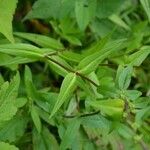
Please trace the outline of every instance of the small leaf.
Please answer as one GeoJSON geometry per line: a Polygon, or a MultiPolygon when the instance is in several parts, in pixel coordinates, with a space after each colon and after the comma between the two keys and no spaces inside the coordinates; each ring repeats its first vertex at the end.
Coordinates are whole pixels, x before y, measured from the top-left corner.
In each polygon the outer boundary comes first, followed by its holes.
{"type": "Polygon", "coordinates": [[[41,132],[41,123],[40,118],[38,112],[39,111],[37,111],[35,106],[32,106],[31,109],[31,116],[36,128],[39,133],[41,132]]]}
{"type": "Polygon", "coordinates": [[[12,33],[12,25],[13,15],[15,11],[15,10],[18,0],[10,0],[12,1],[4,0],[0,0],[0,32],[6,36],[6,37],[9,41],[13,43],[14,41],[14,39],[12,33]]]}
{"type": "Polygon", "coordinates": [[[118,80],[118,85],[120,89],[127,89],[130,83],[131,79],[132,72],[133,68],[131,66],[127,66],[129,67],[123,68],[120,70],[119,69],[119,74],[117,74],[118,80]]]}
{"type": "Polygon", "coordinates": [[[64,79],[61,86],[59,95],[58,96],[57,100],[51,113],[50,118],[56,113],[63,103],[69,99],[72,95],[72,94],[76,87],[76,83],[77,79],[76,75],[73,73],[69,73],[64,79]]]}
{"type": "Polygon", "coordinates": [[[19,37],[30,41],[33,42],[42,47],[49,48],[60,49],[58,50],[63,49],[63,45],[58,41],[57,40],[50,37],[38,34],[30,33],[26,33],[16,32],[13,34],[19,37]]]}

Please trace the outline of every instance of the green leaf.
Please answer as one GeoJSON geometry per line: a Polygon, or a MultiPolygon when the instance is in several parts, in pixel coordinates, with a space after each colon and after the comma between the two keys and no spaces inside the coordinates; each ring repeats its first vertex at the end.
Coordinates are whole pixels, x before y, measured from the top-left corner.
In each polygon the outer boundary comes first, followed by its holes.
{"type": "Polygon", "coordinates": [[[142,63],[150,53],[150,46],[143,46],[140,50],[130,55],[127,60],[127,64],[129,65],[136,66],[140,66],[142,63]]]}
{"type": "Polygon", "coordinates": [[[97,15],[100,19],[105,18],[115,13],[119,12],[119,11],[121,4],[122,4],[124,3],[120,0],[110,0],[112,1],[108,0],[104,0],[106,1],[100,0],[98,1],[97,14],[97,15]]]}
{"type": "Polygon", "coordinates": [[[52,149],[57,150],[59,149],[58,144],[54,136],[50,132],[48,129],[49,128],[43,127],[43,129],[40,134],[36,131],[38,130],[33,130],[33,136],[32,134],[33,138],[33,146],[34,150],[54,150],[52,149]]]}
{"type": "Polygon", "coordinates": [[[22,57],[31,58],[35,60],[35,59],[39,59],[43,57],[45,53],[44,49],[43,51],[39,48],[31,45],[29,44],[3,44],[5,45],[0,45],[0,52],[11,55],[18,56],[22,57]]]}
{"type": "Polygon", "coordinates": [[[131,66],[129,66],[125,68],[124,68],[120,66],[118,69],[119,71],[117,73],[118,87],[121,89],[127,89],[129,86],[131,81],[131,77],[133,69],[131,66]]]}
{"type": "Polygon", "coordinates": [[[28,120],[26,116],[18,116],[16,117],[15,117],[11,120],[5,123],[5,127],[4,125],[0,130],[0,140],[3,141],[8,142],[6,141],[13,142],[14,142],[20,139],[23,135],[25,131],[27,124],[28,120]]]}
{"type": "Polygon", "coordinates": [[[37,111],[35,106],[32,106],[31,109],[31,116],[36,128],[39,133],[41,132],[41,123],[40,118],[38,112],[39,111],[37,111]]]}
{"type": "Polygon", "coordinates": [[[96,115],[92,116],[84,117],[82,119],[82,125],[92,128],[98,128],[105,132],[106,133],[107,131],[107,134],[110,130],[111,124],[111,122],[102,116],[96,115]]]}
{"type": "Polygon", "coordinates": [[[69,100],[72,95],[72,94],[76,87],[76,84],[77,78],[76,74],[72,73],[70,73],[67,75],[66,76],[63,81],[60,89],[60,93],[59,94],[56,102],[53,109],[52,110],[50,117],[50,119],[53,115],[54,117],[54,115],[65,101],[69,100]]]}
{"type": "Polygon", "coordinates": [[[48,48],[59,49],[59,50],[63,49],[63,45],[58,41],[57,40],[50,37],[38,34],[30,33],[26,33],[16,32],[13,34],[19,37],[30,41],[33,42],[38,45],[42,47],[48,48]]]}
{"type": "Polygon", "coordinates": [[[12,33],[12,25],[13,15],[15,11],[16,6],[18,1],[16,0],[10,0],[12,1],[4,0],[0,0],[0,31],[9,41],[13,43],[14,41],[14,39],[12,33]]]}
{"type": "Polygon", "coordinates": [[[0,142],[0,149],[3,150],[19,150],[16,146],[12,145],[9,144],[4,142],[0,142]]]}
{"type": "Polygon", "coordinates": [[[25,16],[24,20],[29,19],[37,18],[40,19],[44,19],[57,18],[59,17],[59,13],[61,6],[61,0],[37,0],[32,7],[32,10],[25,16]]]}
{"type": "Polygon", "coordinates": [[[95,108],[100,110],[100,111],[106,115],[107,115],[113,118],[120,118],[122,116],[124,108],[124,101],[121,99],[109,99],[107,100],[92,101],[88,101],[88,104],[95,108]]]}
{"type": "Polygon", "coordinates": [[[121,27],[128,31],[130,31],[131,30],[129,26],[122,20],[122,18],[115,14],[114,14],[110,16],[109,19],[116,24],[121,27]]]}
{"type": "Polygon", "coordinates": [[[57,56],[51,56],[51,59],[53,59],[53,61],[49,60],[46,61],[49,63],[51,69],[55,70],[54,71],[62,76],[66,76],[68,74],[68,70],[64,68],[67,68],[71,70],[73,70],[73,68],[63,59],[57,56]]]}
{"type": "Polygon", "coordinates": [[[2,122],[9,120],[15,115],[17,111],[17,107],[13,104],[15,104],[14,101],[15,101],[18,94],[18,90],[20,82],[20,77],[18,72],[16,75],[10,83],[6,82],[1,86],[0,95],[0,123],[4,123],[2,122]]]}
{"type": "Polygon", "coordinates": [[[148,17],[149,23],[150,21],[150,1],[148,0],[140,0],[141,3],[148,17]]]}
{"type": "Polygon", "coordinates": [[[71,147],[71,145],[74,141],[77,135],[78,131],[80,127],[81,120],[78,118],[72,120],[71,121],[67,127],[67,128],[62,138],[61,144],[60,145],[60,149],[62,150],[66,150],[66,149],[71,147]]]}
{"type": "Polygon", "coordinates": [[[96,0],[76,0],[75,9],[76,16],[77,22],[81,30],[85,30],[85,29],[89,23],[95,15],[96,7],[96,2],[97,4],[96,0]]]}

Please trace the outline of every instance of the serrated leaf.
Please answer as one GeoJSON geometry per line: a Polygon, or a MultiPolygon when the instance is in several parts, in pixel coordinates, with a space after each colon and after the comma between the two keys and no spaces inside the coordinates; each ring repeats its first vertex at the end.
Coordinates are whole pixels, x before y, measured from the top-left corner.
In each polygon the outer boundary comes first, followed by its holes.
{"type": "Polygon", "coordinates": [[[2,85],[0,93],[1,94],[0,97],[0,123],[4,122],[5,121],[9,120],[15,115],[17,111],[17,107],[13,104],[15,104],[14,102],[18,94],[18,90],[20,82],[20,77],[18,72],[17,74],[10,83],[9,85],[8,82],[6,82],[2,85]]]}
{"type": "Polygon", "coordinates": [[[14,35],[18,36],[19,37],[30,41],[33,42],[38,45],[42,47],[48,48],[59,49],[59,50],[63,49],[63,45],[58,41],[57,40],[47,36],[38,34],[30,33],[15,32],[14,35]]]}
{"type": "Polygon", "coordinates": [[[77,77],[76,74],[72,73],[70,73],[67,75],[66,76],[63,81],[60,89],[60,93],[59,94],[56,102],[53,109],[52,110],[50,117],[50,119],[53,115],[54,117],[54,115],[65,101],[69,100],[69,99],[72,95],[73,91],[75,90],[76,86],[77,77]]]}
{"type": "Polygon", "coordinates": [[[4,0],[0,0],[0,31],[9,41],[13,43],[14,41],[14,39],[12,33],[12,25],[13,15],[15,11],[15,10],[18,0],[10,0],[12,1],[4,0]]]}
{"type": "Polygon", "coordinates": [[[110,130],[111,122],[104,118],[104,117],[97,115],[93,115],[95,116],[84,117],[80,120],[82,120],[82,124],[85,126],[92,128],[98,128],[102,130],[105,130],[103,131],[108,133],[110,130]]]}
{"type": "Polygon", "coordinates": [[[33,121],[36,128],[39,133],[41,132],[41,123],[40,118],[38,112],[39,111],[37,111],[35,106],[32,106],[31,109],[31,116],[33,121]]]}
{"type": "Polygon", "coordinates": [[[100,111],[106,115],[107,115],[113,118],[120,118],[122,116],[124,108],[124,101],[121,99],[110,99],[106,100],[92,101],[88,101],[88,104],[94,107],[95,108],[99,109],[100,111]]]}
{"type": "Polygon", "coordinates": [[[94,17],[96,9],[96,2],[97,4],[96,0],[76,0],[75,9],[76,16],[77,22],[81,30],[85,30],[85,29],[93,17],[94,17]]]}
{"type": "Polygon", "coordinates": [[[24,134],[26,126],[28,121],[27,117],[23,116],[24,117],[20,116],[16,116],[18,117],[15,117],[11,120],[5,123],[5,124],[0,130],[0,140],[7,142],[7,141],[11,142],[15,142],[16,141],[24,134]]]}
{"type": "Polygon", "coordinates": [[[19,150],[16,146],[12,145],[8,144],[10,143],[0,142],[0,149],[3,150],[19,150]]]}
{"type": "Polygon", "coordinates": [[[62,141],[60,145],[60,149],[62,150],[66,150],[67,148],[71,148],[70,147],[73,142],[74,141],[79,129],[81,121],[79,118],[75,118],[77,119],[72,120],[67,127],[67,128],[62,138],[62,141]]]}

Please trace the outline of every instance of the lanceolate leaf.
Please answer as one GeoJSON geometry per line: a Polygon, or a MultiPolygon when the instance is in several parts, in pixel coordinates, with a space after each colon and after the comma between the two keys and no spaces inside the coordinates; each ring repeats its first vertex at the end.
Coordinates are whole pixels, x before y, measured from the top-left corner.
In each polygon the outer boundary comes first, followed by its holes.
{"type": "Polygon", "coordinates": [[[82,60],[81,61],[77,67],[77,69],[80,73],[84,74],[88,74],[94,71],[95,71],[95,70],[102,61],[109,56],[112,52],[116,51],[119,46],[123,43],[124,39],[123,40],[119,40],[113,43],[115,44],[110,47],[108,47],[101,49],[97,49],[96,52],[95,52],[92,54],[86,57],[82,60]]]}
{"type": "Polygon", "coordinates": [[[38,112],[39,111],[37,111],[35,106],[32,106],[31,109],[31,116],[36,128],[40,134],[41,131],[41,123],[40,118],[38,112]]]}
{"type": "Polygon", "coordinates": [[[58,97],[53,109],[52,110],[50,117],[50,118],[58,111],[61,106],[65,101],[69,100],[69,99],[72,95],[73,92],[76,87],[76,84],[77,78],[76,74],[72,73],[69,73],[64,79],[61,86],[59,95],[58,96],[58,97]]]}
{"type": "Polygon", "coordinates": [[[10,0],[12,1],[6,0],[0,0],[0,31],[10,42],[14,42],[14,39],[12,33],[12,25],[13,15],[15,11],[16,5],[18,0],[10,0]]]}
{"type": "Polygon", "coordinates": [[[58,41],[57,40],[50,37],[38,34],[28,33],[15,32],[14,35],[15,35],[22,38],[30,41],[33,42],[42,47],[49,48],[60,49],[58,50],[63,49],[63,45],[58,41]]]}
{"type": "Polygon", "coordinates": [[[11,55],[23,57],[30,58],[34,58],[32,59],[38,58],[42,58],[44,53],[45,53],[45,52],[41,50],[37,47],[33,46],[29,44],[3,44],[5,45],[0,45],[0,52],[5,53],[11,55]]]}
{"type": "Polygon", "coordinates": [[[141,3],[148,17],[150,23],[150,1],[148,0],[140,0],[141,3]]]}
{"type": "Polygon", "coordinates": [[[131,79],[132,72],[133,68],[130,66],[129,66],[125,68],[121,67],[119,67],[117,75],[118,85],[120,89],[127,89],[130,83],[131,79]]]}
{"type": "Polygon", "coordinates": [[[140,66],[141,64],[146,58],[150,53],[150,46],[143,46],[140,50],[130,55],[127,60],[128,60],[127,64],[135,66],[140,66]]]}

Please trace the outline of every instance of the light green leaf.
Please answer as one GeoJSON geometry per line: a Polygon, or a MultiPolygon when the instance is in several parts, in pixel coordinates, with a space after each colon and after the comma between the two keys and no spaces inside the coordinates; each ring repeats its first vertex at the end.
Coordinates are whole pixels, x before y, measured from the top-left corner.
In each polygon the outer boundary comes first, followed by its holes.
{"type": "Polygon", "coordinates": [[[127,66],[129,67],[123,68],[120,70],[121,67],[120,66],[118,70],[119,70],[117,73],[118,83],[118,87],[121,89],[127,89],[130,84],[131,78],[132,73],[133,69],[131,66],[127,66]]]}
{"type": "Polygon", "coordinates": [[[95,70],[102,61],[106,58],[113,52],[119,49],[116,49],[126,40],[122,39],[121,40],[117,40],[110,46],[106,47],[102,49],[96,49],[96,52],[92,53],[94,54],[89,55],[82,60],[81,61],[77,67],[78,72],[82,73],[83,74],[88,74],[94,71],[95,71],[95,70]]]}
{"type": "Polygon", "coordinates": [[[22,44],[18,43],[20,44],[6,44],[0,45],[0,52],[11,55],[23,57],[29,58],[38,59],[42,58],[44,56],[45,52],[43,49],[43,51],[39,48],[31,45],[29,44],[22,44]]]}
{"type": "Polygon", "coordinates": [[[115,14],[112,15],[108,18],[117,25],[123,28],[128,31],[130,31],[131,30],[129,26],[121,19],[121,17],[115,14]]]}
{"type": "Polygon", "coordinates": [[[95,108],[99,109],[100,111],[106,115],[107,115],[114,118],[120,118],[122,116],[124,108],[124,101],[121,99],[109,99],[107,100],[92,101],[88,101],[87,103],[95,108]]]}
{"type": "Polygon", "coordinates": [[[76,74],[72,73],[70,73],[67,75],[66,76],[63,81],[60,89],[60,93],[59,94],[56,102],[53,109],[52,110],[50,117],[50,119],[53,115],[54,117],[54,115],[65,101],[66,101],[71,97],[74,90],[75,90],[76,86],[77,77],[76,74]]]}
{"type": "Polygon", "coordinates": [[[97,4],[96,0],[77,0],[75,6],[75,10],[77,22],[81,30],[85,30],[85,29],[91,20],[95,15],[96,7],[96,2],[97,4]]]}
{"type": "Polygon", "coordinates": [[[40,118],[38,112],[39,111],[37,111],[35,106],[32,106],[31,109],[31,116],[33,121],[36,128],[39,133],[41,132],[41,123],[40,118]]]}
{"type": "Polygon", "coordinates": [[[20,82],[20,77],[18,72],[17,74],[10,83],[6,82],[1,86],[0,93],[0,123],[4,122],[5,121],[9,120],[15,115],[17,111],[17,107],[13,104],[15,104],[14,102],[18,94],[18,90],[20,82]]]}
{"type": "Polygon", "coordinates": [[[12,25],[13,15],[15,11],[15,10],[18,0],[10,0],[12,1],[6,0],[0,0],[0,31],[9,41],[13,43],[14,41],[14,39],[12,33],[12,25]]]}
{"type": "Polygon", "coordinates": [[[57,56],[51,56],[50,58],[54,60],[52,62],[50,59],[46,61],[49,63],[49,64],[51,68],[52,69],[57,73],[61,75],[62,76],[66,76],[68,74],[68,70],[64,68],[67,68],[71,70],[73,70],[73,68],[63,59],[57,56]],[[63,66],[64,67],[61,66],[62,64],[63,66]]]}
{"type": "Polygon", "coordinates": [[[134,66],[140,66],[142,63],[150,53],[150,46],[143,46],[140,50],[130,55],[127,60],[127,64],[134,66]]]}
{"type": "Polygon", "coordinates": [[[11,120],[5,123],[5,124],[0,130],[0,140],[3,141],[15,142],[16,141],[22,136],[23,136],[23,135],[25,131],[28,120],[26,116],[19,116],[15,117],[11,120]]]}
{"type": "Polygon", "coordinates": [[[67,127],[67,128],[62,138],[62,141],[60,145],[60,149],[62,150],[66,150],[66,149],[71,147],[71,145],[75,139],[79,129],[81,121],[79,118],[75,118],[77,119],[72,120],[67,127]]]}
{"type": "Polygon", "coordinates": [[[19,150],[16,146],[12,145],[8,144],[10,143],[0,142],[0,149],[3,150],[19,150]]]}
{"type": "Polygon", "coordinates": [[[140,0],[141,3],[148,17],[150,23],[150,1],[148,0],[140,0]]]}
{"type": "Polygon", "coordinates": [[[13,34],[19,37],[30,41],[33,42],[38,45],[42,47],[48,48],[59,49],[59,50],[63,49],[63,45],[57,40],[47,36],[38,34],[30,33],[26,33],[16,32],[13,34]]]}

